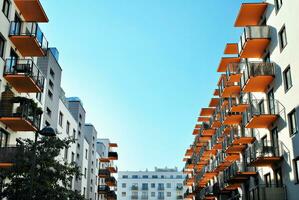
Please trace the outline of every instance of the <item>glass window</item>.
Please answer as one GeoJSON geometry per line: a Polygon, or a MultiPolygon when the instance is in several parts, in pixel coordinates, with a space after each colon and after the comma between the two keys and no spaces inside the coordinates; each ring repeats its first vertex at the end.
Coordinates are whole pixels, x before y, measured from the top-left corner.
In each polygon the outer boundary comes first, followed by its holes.
{"type": "Polygon", "coordinates": [[[122,188],[126,188],[126,183],[122,183],[122,188]]]}
{"type": "Polygon", "coordinates": [[[122,192],[122,197],[126,197],[126,192],[122,192]]]}
{"type": "Polygon", "coordinates": [[[50,69],[50,74],[53,79],[55,77],[55,73],[54,73],[53,69],[50,69]]]}
{"type": "Polygon", "coordinates": [[[282,187],[283,185],[282,172],[281,168],[279,168],[274,171],[275,175],[275,182],[277,187],[282,187]]]}
{"type": "Polygon", "coordinates": [[[167,192],[167,197],[171,197],[171,192],[167,192]]]}
{"type": "Polygon", "coordinates": [[[292,86],[292,81],[290,68],[289,66],[284,70],[283,75],[284,77],[285,91],[288,91],[292,86]]]}
{"type": "Polygon", "coordinates": [[[155,183],[151,183],[151,188],[155,188],[155,183]]]}
{"type": "Polygon", "coordinates": [[[288,115],[289,127],[290,135],[292,135],[296,134],[298,130],[297,123],[296,111],[295,109],[291,111],[288,115]]]}
{"type": "Polygon", "coordinates": [[[159,177],[156,175],[152,175],[153,180],[154,179],[157,179],[159,177]]]}
{"type": "Polygon", "coordinates": [[[155,192],[151,192],[151,197],[155,197],[155,192]]]}
{"type": "Polygon", "coordinates": [[[280,31],[279,34],[280,49],[283,50],[287,44],[287,41],[286,30],[285,26],[283,26],[280,31]]]}
{"type": "Polygon", "coordinates": [[[269,172],[268,174],[264,175],[264,179],[266,187],[271,187],[271,176],[269,172]]]}
{"type": "Polygon", "coordinates": [[[147,179],[148,177],[148,175],[143,175],[142,178],[147,179]]]}
{"type": "Polygon", "coordinates": [[[275,0],[274,3],[275,1],[275,6],[276,12],[278,12],[282,5],[282,0],[275,0]]]}
{"type": "Polygon", "coordinates": [[[71,122],[67,121],[66,128],[66,132],[69,136],[70,127],[70,123],[71,122]]]}
{"type": "Polygon", "coordinates": [[[163,183],[159,183],[158,186],[159,191],[160,190],[164,190],[164,184],[163,183]]]}
{"type": "Polygon", "coordinates": [[[51,116],[51,111],[47,106],[46,111],[47,114],[50,118],[51,116]]]}
{"type": "Polygon", "coordinates": [[[3,58],[4,57],[4,53],[5,41],[4,37],[0,34],[0,57],[3,58]]]}
{"type": "Polygon", "coordinates": [[[122,178],[127,179],[128,177],[128,175],[123,175],[122,178]]]}
{"type": "Polygon", "coordinates": [[[171,188],[171,183],[167,183],[167,188],[171,188]]]}
{"type": "Polygon", "coordinates": [[[61,111],[59,114],[59,124],[62,128],[63,122],[63,115],[61,111]]]}
{"type": "Polygon", "coordinates": [[[142,183],[142,190],[148,190],[148,183],[142,183]]]}
{"type": "Polygon", "coordinates": [[[297,158],[293,160],[293,162],[295,170],[293,171],[295,171],[294,176],[295,174],[295,179],[296,183],[299,183],[299,157],[297,157],[297,158]]]}
{"type": "Polygon", "coordinates": [[[53,97],[53,94],[48,88],[48,96],[52,101],[53,97]]]}
{"type": "Polygon", "coordinates": [[[7,145],[8,137],[8,133],[6,132],[2,129],[0,129],[0,147],[6,147],[7,145]]]}
{"type": "Polygon", "coordinates": [[[158,199],[164,199],[164,192],[158,192],[158,199]]]}
{"type": "Polygon", "coordinates": [[[132,175],[133,180],[134,179],[138,179],[138,175],[132,175]]]}
{"type": "Polygon", "coordinates": [[[8,0],[4,0],[3,3],[2,11],[4,15],[8,18],[9,16],[10,5],[10,1],[8,0]]]}

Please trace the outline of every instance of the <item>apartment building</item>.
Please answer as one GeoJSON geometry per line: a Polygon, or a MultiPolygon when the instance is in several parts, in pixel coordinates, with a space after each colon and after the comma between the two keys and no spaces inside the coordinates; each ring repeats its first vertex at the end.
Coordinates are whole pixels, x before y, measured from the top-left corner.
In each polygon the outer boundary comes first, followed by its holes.
{"type": "Polygon", "coordinates": [[[188,177],[184,183],[189,188],[184,195],[185,199],[216,199],[281,200],[286,199],[293,200],[298,199],[299,165],[298,134],[298,126],[299,80],[295,77],[299,75],[298,58],[295,54],[296,50],[299,45],[298,35],[299,27],[296,18],[296,11],[299,7],[299,1],[293,0],[267,0],[262,2],[252,3],[242,3],[234,25],[242,30],[242,35],[226,45],[223,56],[218,67],[219,79],[212,97],[207,107],[201,109],[198,119],[193,132],[195,136],[193,144],[187,149],[184,159],[186,163],[184,171],[188,177]]]}
{"type": "Polygon", "coordinates": [[[144,170],[146,171],[120,171],[118,174],[118,199],[124,200],[139,199],[166,199],[170,200],[183,199],[184,191],[183,183],[184,181],[185,175],[176,168],[157,168],[153,171],[144,170]]]}
{"type": "Polygon", "coordinates": [[[119,159],[118,158],[118,154],[114,149],[118,147],[119,146],[115,143],[111,143],[109,139],[97,139],[96,148],[97,152],[99,156],[98,163],[99,161],[98,182],[98,199],[101,200],[116,200],[117,198],[116,192],[117,190],[117,182],[115,176],[118,171],[117,167],[114,162],[119,159]]]}
{"type": "Polygon", "coordinates": [[[96,142],[98,135],[95,127],[91,124],[85,124],[85,117],[86,113],[81,100],[77,97],[72,97],[66,98],[65,93],[61,86],[61,81],[62,69],[59,63],[59,51],[55,48],[49,48],[46,38],[38,24],[48,22],[48,17],[39,0],[0,0],[0,68],[1,69],[0,82],[0,167],[10,167],[14,162],[14,156],[17,150],[16,144],[19,138],[27,138],[34,139],[35,132],[46,126],[49,126],[56,130],[57,134],[61,139],[69,137],[76,139],[76,143],[72,144],[69,148],[63,150],[58,159],[64,162],[76,162],[80,168],[83,177],[73,177],[71,188],[80,192],[88,200],[98,200],[98,187],[99,155],[96,150],[96,142]]]}

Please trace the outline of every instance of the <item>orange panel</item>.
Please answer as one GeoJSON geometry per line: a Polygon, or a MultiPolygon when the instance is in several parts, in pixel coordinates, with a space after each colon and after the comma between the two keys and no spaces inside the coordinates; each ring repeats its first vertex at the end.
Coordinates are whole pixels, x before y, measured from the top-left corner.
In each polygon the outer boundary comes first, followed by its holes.
{"type": "Polygon", "coordinates": [[[0,121],[10,128],[11,130],[16,131],[36,131],[39,129],[32,124],[28,121],[23,118],[19,117],[0,117],[0,121]]]}
{"type": "Polygon", "coordinates": [[[249,164],[250,166],[263,167],[270,167],[275,164],[279,163],[282,159],[282,157],[278,157],[272,156],[274,157],[259,157],[254,160],[254,161],[249,164]]]}
{"type": "Polygon", "coordinates": [[[118,147],[118,144],[116,143],[109,143],[109,147],[118,147]]]}
{"type": "Polygon", "coordinates": [[[258,39],[248,39],[243,46],[242,50],[240,54],[240,57],[243,58],[262,58],[265,52],[265,50],[268,46],[270,42],[270,39],[266,38],[262,38],[258,39]]]}
{"type": "Polygon", "coordinates": [[[198,117],[198,122],[209,122],[210,118],[208,117],[198,117]]]}
{"type": "Polygon", "coordinates": [[[239,13],[235,22],[235,27],[241,27],[258,25],[268,5],[267,3],[243,3],[240,9],[239,13]]]}
{"type": "Polygon", "coordinates": [[[201,124],[196,124],[195,127],[195,129],[200,129],[201,128],[201,124]]]}
{"type": "Polygon", "coordinates": [[[100,162],[109,162],[111,161],[107,158],[100,158],[100,160],[99,158],[100,162]]]}
{"type": "Polygon", "coordinates": [[[221,97],[226,98],[238,96],[241,91],[241,90],[240,86],[236,85],[232,86],[229,86],[225,87],[221,95],[221,97]]]}
{"type": "Polygon", "coordinates": [[[215,89],[213,95],[215,96],[219,96],[220,95],[219,90],[220,89],[215,89]]]}
{"type": "Polygon", "coordinates": [[[242,74],[240,73],[238,74],[231,74],[228,78],[228,82],[240,82],[241,80],[240,81],[242,74]]]}
{"type": "Polygon", "coordinates": [[[238,144],[236,145],[241,144],[251,144],[257,139],[254,137],[238,137],[240,138],[235,138],[233,142],[233,144],[238,144]]]}
{"type": "Polygon", "coordinates": [[[200,132],[200,130],[198,129],[194,129],[192,134],[194,135],[198,135],[200,132]]]}
{"type": "Polygon", "coordinates": [[[35,37],[29,36],[10,36],[10,39],[17,49],[22,55],[24,57],[38,57],[45,56],[46,54],[42,48],[39,45],[35,37]]]}
{"type": "Polygon", "coordinates": [[[11,163],[0,163],[0,168],[4,168],[11,167],[15,164],[11,163]]]}
{"type": "Polygon", "coordinates": [[[231,153],[231,154],[235,153],[239,153],[243,152],[246,148],[246,145],[231,145],[233,146],[229,146],[225,151],[227,153],[231,153]]]}
{"type": "Polygon", "coordinates": [[[213,136],[216,132],[216,130],[214,129],[205,129],[203,130],[202,131],[202,136],[213,136]]]}
{"type": "Polygon", "coordinates": [[[238,57],[222,57],[220,63],[218,67],[217,72],[226,72],[227,68],[227,65],[231,63],[239,63],[241,59],[238,57]]]}
{"type": "Polygon", "coordinates": [[[212,123],[211,127],[214,128],[219,128],[221,126],[221,122],[218,120],[214,120],[212,123]]]}
{"type": "Polygon", "coordinates": [[[200,116],[209,116],[213,115],[213,114],[215,110],[215,108],[202,108],[200,114],[200,116]]]}
{"type": "Polygon", "coordinates": [[[34,22],[47,22],[49,21],[47,16],[42,6],[39,1],[40,0],[14,0],[15,4],[19,10],[22,16],[24,17],[25,21],[34,22]]]}
{"type": "Polygon", "coordinates": [[[237,115],[237,114],[233,115],[227,115],[224,120],[223,123],[225,125],[237,125],[241,123],[242,119],[242,115],[240,114],[237,115]]]}
{"type": "Polygon", "coordinates": [[[13,87],[20,93],[38,93],[42,92],[42,88],[39,87],[34,81],[31,77],[23,75],[5,75],[4,77],[10,84],[13,87]]]}
{"type": "Polygon", "coordinates": [[[231,112],[245,112],[246,110],[249,106],[248,104],[241,104],[233,106],[232,105],[231,112]]]}
{"type": "Polygon", "coordinates": [[[117,169],[114,167],[107,167],[108,171],[111,173],[117,173],[117,169]]]}
{"type": "Polygon", "coordinates": [[[218,99],[220,98],[212,98],[209,104],[209,107],[217,107],[217,105],[218,105],[220,100],[218,99]]]}
{"type": "Polygon", "coordinates": [[[265,92],[270,84],[274,79],[274,77],[272,76],[254,76],[256,77],[251,77],[249,78],[244,86],[242,91],[245,92],[265,92]]]}
{"type": "Polygon", "coordinates": [[[273,122],[274,123],[278,118],[278,116],[276,115],[272,115],[268,114],[270,115],[259,115],[253,116],[249,122],[247,123],[246,128],[269,128],[273,122]]]}

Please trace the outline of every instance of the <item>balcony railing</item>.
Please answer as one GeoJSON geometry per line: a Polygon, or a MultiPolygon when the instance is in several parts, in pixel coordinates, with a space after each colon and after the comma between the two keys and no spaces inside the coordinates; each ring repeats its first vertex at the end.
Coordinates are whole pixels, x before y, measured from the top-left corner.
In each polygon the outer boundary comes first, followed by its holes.
{"type": "Polygon", "coordinates": [[[238,183],[242,183],[248,180],[250,176],[254,176],[257,175],[256,168],[247,166],[247,164],[243,162],[234,162],[232,165],[225,170],[224,171],[224,181],[228,186],[231,184],[238,183]]]}
{"type": "Polygon", "coordinates": [[[131,199],[138,199],[138,195],[131,195],[131,199]]]}
{"type": "Polygon", "coordinates": [[[105,178],[110,176],[111,174],[109,170],[107,169],[99,169],[99,177],[101,178],[105,178]]]}
{"type": "Polygon", "coordinates": [[[111,160],[118,160],[118,153],[116,152],[108,152],[108,158],[111,160]]]}
{"type": "Polygon", "coordinates": [[[227,65],[226,72],[226,79],[230,82],[239,82],[240,80],[243,67],[243,65],[246,63],[240,62],[238,63],[230,63],[227,65]]]}
{"type": "Polygon", "coordinates": [[[240,36],[240,41],[238,45],[239,49],[239,53],[241,58],[261,58],[263,55],[265,50],[268,46],[270,42],[270,27],[268,26],[249,26],[244,28],[244,31],[241,37],[240,36]]]}
{"type": "Polygon", "coordinates": [[[278,118],[283,112],[284,108],[281,103],[277,100],[265,100],[263,99],[259,100],[255,99],[250,101],[250,105],[248,109],[243,114],[243,121],[245,124],[246,128],[269,128],[278,118]]]}
{"type": "Polygon", "coordinates": [[[107,200],[116,200],[117,199],[117,195],[116,195],[115,191],[109,191],[106,196],[107,200]]]}
{"type": "Polygon", "coordinates": [[[43,92],[44,82],[45,79],[42,73],[34,63],[32,59],[22,59],[10,58],[6,60],[4,73],[4,77],[18,92],[25,93],[43,92]]]}
{"type": "Polygon", "coordinates": [[[115,178],[113,177],[108,177],[106,178],[105,179],[105,183],[109,186],[116,186],[117,184],[117,182],[115,178]]]}
{"type": "Polygon", "coordinates": [[[255,167],[263,166],[261,167],[271,166],[280,162],[285,154],[288,153],[284,150],[286,149],[283,143],[279,141],[275,142],[268,140],[263,140],[263,139],[253,143],[246,151],[245,153],[247,161],[247,163],[251,166],[257,166],[255,167]]]}
{"type": "Polygon", "coordinates": [[[242,68],[241,87],[243,92],[265,92],[268,87],[274,79],[275,75],[275,68],[274,63],[266,62],[249,62],[245,64],[243,70],[242,68]]]}
{"type": "Polygon", "coordinates": [[[131,190],[138,190],[138,186],[134,185],[132,185],[131,188],[131,190]]]}
{"type": "Polygon", "coordinates": [[[24,150],[21,147],[17,146],[9,146],[7,147],[0,147],[0,168],[10,167],[14,165],[16,161],[18,155],[22,156],[21,155],[20,153],[24,150]]]}
{"type": "Polygon", "coordinates": [[[225,75],[221,80],[219,87],[220,96],[223,98],[233,97],[238,96],[241,90],[240,85],[240,83],[236,82],[229,82],[226,77],[225,75]]]}
{"type": "Polygon", "coordinates": [[[110,187],[106,185],[99,185],[98,188],[98,193],[101,194],[106,194],[110,191],[110,187]]]}
{"type": "Polygon", "coordinates": [[[242,115],[241,112],[234,112],[230,111],[232,110],[229,106],[229,104],[227,104],[221,111],[221,121],[223,125],[237,125],[241,124],[242,119],[242,115]]]}
{"type": "Polygon", "coordinates": [[[258,185],[249,190],[249,192],[254,194],[257,198],[258,199],[266,200],[270,199],[277,200],[287,200],[287,194],[286,187],[285,185],[267,184],[268,185],[264,184],[265,185],[259,184],[261,185],[258,185]]]}
{"type": "Polygon", "coordinates": [[[42,111],[32,99],[28,99],[24,97],[11,97],[9,93],[3,92],[2,95],[2,99],[0,103],[0,121],[8,126],[8,127],[14,131],[35,131],[39,130],[42,111]]]}
{"type": "Polygon", "coordinates": [[[254,136],[251,133],[251,132],[243,130],[236,128],[231,128],[229,136],[227,136],[225,142],[224,147],[225,145],[224,149],[226,153],[240,153],[244,151],[247,146],[247,145],[252,143],[256,140],[254,136]]]}
{"type": "Polygon", "coordinates": [[[48,42],[40,28],[36,22],[17,22],[13,21],[10,25],[10,30],[9,35],[10,39],[12,42],[22,55],[23,57],[32,56],[45,56],[47,52],[48,46],[48,42]]]}

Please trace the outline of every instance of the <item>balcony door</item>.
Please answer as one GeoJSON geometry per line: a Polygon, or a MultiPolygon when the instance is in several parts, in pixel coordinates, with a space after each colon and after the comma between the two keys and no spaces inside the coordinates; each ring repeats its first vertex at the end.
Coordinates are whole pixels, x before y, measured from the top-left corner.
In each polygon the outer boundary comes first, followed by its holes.
{"type": "Polygon", "coordinates": [[[0,148],[7,147],[8,139],[8,133],[2,129],[0,129],[0,148]]]}
{"type": "Polygon", "coordinates": [[[271,176],[269,172],[268,174],[266,174],[264,175],[264,179],[266,187],[271,187],[271,176]]]}
{"type": "Polygon", "coordinates": [[[277,128],[274,128],[271,132],[271,141],[274,151],[275,156],[278,156],[279,154],[279,145],[278,132],[277,128]]]}
{"type": "Polygon", "coordinates": [[[267,95],[269,104],[269,113],[271,114],[275,114],[275,101],[273,89],[269,91],[267,95]]]}

